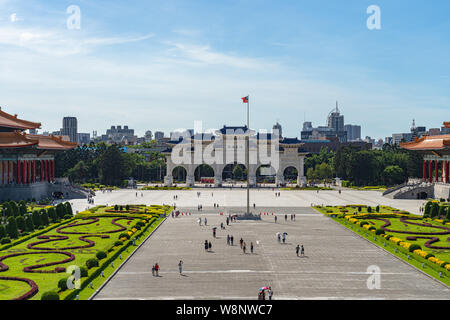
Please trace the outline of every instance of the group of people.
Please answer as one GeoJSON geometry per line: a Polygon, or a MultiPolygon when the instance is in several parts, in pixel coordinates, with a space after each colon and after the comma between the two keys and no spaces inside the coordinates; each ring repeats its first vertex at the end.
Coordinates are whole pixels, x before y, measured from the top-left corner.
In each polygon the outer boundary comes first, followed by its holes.
{"type": "Polygon", "coordinates": [[[173,198],[173,200],[177,200],[178,199],[178,195],[174,195],[173,198]]]}
{"type": "MultiPolygon", "coordinates": [[[[199,217],[197,220],[197,221],[200,227],[202,224],[202,219],[199,217]]],[[[205,216],[204,220],[204,224],[206,227],[207,223],[207,219],[205,216]]]]}
{"type": "Polygon", "coordinates": [[[205,251],[206,251],[210,252],[212,247],[212,243],[210,241],[206,240],[205,239],[204,246],[205,251]]]}
{"type": "Polygon", "coordinates": [[[197,209],[199,210],[197,211],[201,211],[203,208],[201,204],[199,204],[197,209]]]}
{"type": "Polygon", "coordinates": [[[304,247],[302,244],[301,246],[299,245],[296,246],[296,253],[298,258],[299,254],[300,251],[300,255],[303,256],[304,256],[305,250],[304,252],[304,247]]]}
{"type": "Polygon", "coordinates": [[[159,269],[160,269],[158,264],[157,262],[154,266],[153,264],[152,271],[152,275],[155,276],[159,276],[159,269]]]}
{"type": "Polygon", "coordinates": [[[280,197],[281,192],[280,194],[280,192],[276,192],[275,195],[276,197],[280,197]]]}

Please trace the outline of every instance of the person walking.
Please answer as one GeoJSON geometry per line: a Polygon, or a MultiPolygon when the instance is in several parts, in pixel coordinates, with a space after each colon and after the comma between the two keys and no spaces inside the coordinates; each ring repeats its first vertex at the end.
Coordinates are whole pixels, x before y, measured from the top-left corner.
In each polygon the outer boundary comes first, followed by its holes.
{"type": "Polygon", "coordinates": [[[207,224],[207,218],[205,216],[204,221],[205,227],[207,224]]]}
{"type": "Polygon", "coordinates": [[[235,245],[234,244],[234,237],[232,234],[230,238],[231,246],[235,245]]]}
{"type": "Polygon", "coordinates": [[[300,247],[298,244],[296,247],[296,254],[298,258],[299,255],[300,247]]]}
{"type": "Polygon", "coordinates": [[[201,218],[199,216],[198,221],[199,226],[201,226],[201,218]]]}
{"type": "Polygon", "coordinates": [[[281,242],[281,237],[280,233],[277,233],[277,239],[280,244],[281,242]]]}
{"type": "Polygon", "coordinates": [[[242,250],[243,243],[244,241],[241,237],[240,242],[240,247],[242,250]]]}
{"type": "Polygon", "coordinates": [[[155,265],[155,273],[158,278],[159,275],[159,270],[160,268],[157,262],[155,265]]]}
{"type": "Polygon", "coordinates": [[[182,273],[183,262],[181,259],[178,264],[180,276],[182,273]]]}
{"type": "Polygon", "coordinates": [[[227,235],[227,245],[230,245],[230,237],[231,236],[227,235]]]}
{"type": "Polygon", "coordinates": [[[286,237],[286,233],[284,232],[282,237],[283,243],[285,243],[286,237]]]}
{"type": "Polygon", "coordinates": [[[208,241],[206,240],[205,239],[204,246],[205,251],[207,251],[209,247],[208,241]]]}
{"type": "Polygon", "coordinates": [[[246,244],[247,243],[243,242],[243,247],[242,247],[244,255],[246,252],[246,244]]]}
{"type": "Polygon", "coordinates": [[[269,285],[268,294],[269,300],[272,300],[273,292],[270,286],[269,285]]]}
{"type": "Polygon", "coordinates": [[[277,222],[277,215],[275,215],[274,220],[276,224],[277,222]]]}
{"type": "Polygon", "coordinates": [[[285,214],[285,222],[287,222],[287,214],[285,214]]]}
{"type": "Polygon", "coordinates": [[[213,227],[213,237],[216,238],[216,227],[213,227]]]}
{"type": "Polygon", "coordinates": [[[301,249],[301,256],[304,256],[305,252],[304,250],[304,246],[302,244],[301,249]]]}
{"type": "Polygon", "coordinates": [[[253,242],[251,242],[250,249],[252,254],[253,254],[254,250],[253,242]]]}
{"type": "Polygon", "coordinates": [[[155,265],[153,265],[152,268],[152,276],[155,276],[155,265]]]}
{"type": "Polygon", "coordinates": [[[209,242],[208,247],[209,251],[211,251],[212,245],[210,241],[209,242]]]}
{"type": "Polygon", "coordinates": [[[229,216],[228,218],[227,216],[226,221],[227,227],[229,224],[229,216]]]}

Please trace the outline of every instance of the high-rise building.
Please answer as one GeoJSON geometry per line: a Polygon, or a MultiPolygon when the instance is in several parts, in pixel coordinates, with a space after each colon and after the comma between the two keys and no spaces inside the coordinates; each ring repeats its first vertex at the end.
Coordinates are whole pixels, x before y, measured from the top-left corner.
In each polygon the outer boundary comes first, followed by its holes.
{"type": "Polygon", "coordinates": [[[340,114],[338,107],[338,102],[336,102],[336,108],[329,113],[328,118],[328,127],[332,128],[336,132],[343,132],[344,130],[344,116],[340,114]]]}
{"type": "Polygon", "coordinates": [[[158,140],[156,141],[163,139],[164,137],[164,132],[158,131],[156,131],[154,135],[155,135],[155,140],[158,140]]]}
{"type": "Polygon", "coordinates": [[[77,139],[78,139],[77,132],[77,118],[75,117],[64,117],[63,120],[63,126],[61,130],[61,135],[66,136],[68,136],[71,142],[78,142],[77,139]]]}
{"type": "Polygon", "coordinates": [[[273,124],[272,132],[275,132],[275,130],[278,130],[278,134],[281,139],[282,137],[282,127],[278,122],[278,120],[274,126],[273,124]]]}
{"type": "Polygon", "coordinates": [[[90,133],[78,133],[78,142],[80,145],[89,144],[91,139],[90,138],[90,133]]]}
{"type": "Polygon", "coordinates": [[[361,126],[357,125],[346,124],[348,125],[344,125],[344,131],[348,132],[347,133],[347,141],[356,141],[361,140],[361,126]]]}

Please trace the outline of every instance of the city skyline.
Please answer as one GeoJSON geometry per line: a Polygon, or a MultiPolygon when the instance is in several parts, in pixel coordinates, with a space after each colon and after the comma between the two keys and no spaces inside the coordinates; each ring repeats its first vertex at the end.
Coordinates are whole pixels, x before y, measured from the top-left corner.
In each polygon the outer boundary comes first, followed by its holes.
{"type": "Polygon", "coordinates": [[[450,66],[447,58],[450,52],[447,37],[450,27],[447,14],[450,4],[440,0],[430,5],[399,1],[376,1],[381,11],[381,30],[369,30],[366,25],[368,1],[348,1],[345,6],[336,3],[316,4],[304,1],[288,1],[276,5],[268,2],[238,1],[223,3],[176,1],[164,4],[139,1],[132,6],[126,3],[53,1],[23,5],[7,0],[0,0],[0,60],[5,62],[1,65],[0,81],[1,105],[7,112],[20,114],[23,118],[35,119],[37,114],[45,119],[42,131],[54,131],[61,127],[61,118],[70,115],[78,117],[79,132],[105,131],[112,125],[130,125],[140,137],[148,130],[169,132],[177,128],[191,128],[196,120],[202,120],[205,128],[220,128],[223,124],[240,125],[245,124],[246,110],[240,98],[250,94],[250,123],[253,128],[271,128],[276,121],[282,125],[286,136],[299,137],[303,122],[310,121],[316,125],[326,125],[326,117],[337,99],[346,123],[361,125],[361,137],[383,138],[397,132],[407,132],[413,117],[421,127],[438,128],[445,119],[435,118],[449,111],[450,97],[448,93],[450,66]],[[80,29],[72,30],[67,27],[70,5],[77,5],[80,11],[80,29]]]}

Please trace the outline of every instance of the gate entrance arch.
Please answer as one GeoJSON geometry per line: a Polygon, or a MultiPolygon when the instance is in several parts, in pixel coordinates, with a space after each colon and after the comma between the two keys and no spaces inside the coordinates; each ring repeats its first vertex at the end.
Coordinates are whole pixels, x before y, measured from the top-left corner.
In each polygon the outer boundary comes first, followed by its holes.
{"type": "Polygon", "coordinates": [[[205,168],[211,168],[214,174],[214,187],[221,187],[224,179],[235,178],[232,174],[238,175],[242,173],[241,179],[246,180],[246,172],[248,175],[250,186],[255,187],[257,183],[257,176],[261,177],[261,167],[272,166],[275,173],[272,178],[277,186],[285,185],[285,169],[292,167],[297,170],[297,176],[289,176],[289,181],[296,180],[298,186],[306,185],[306,180],[304,173],[304,159],[308,152],[302,150],[303,143],[296,138],[280,138],[272,134],[257,134],[246,126],[240,127],[230,127],[226,126],[212,134],[196,134],[189,137],[181,137],[177,140],[168,141],[169,148],[163,152],[166,159],[167,171],[164,182],[167,187],[174,184],[174,169],[179,166],[183,167],[186,171],[186,186],[193,186],[198,177],[198,170],[205,168]],[[237,164],[244,163],[248,152],[249,154],[249,168],[229,169],[237,164]],[[245,140],[248,136],[250,149],[246,151],[245,140]]]}

